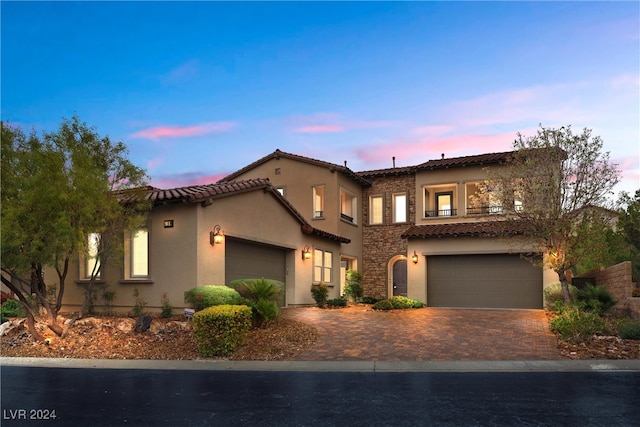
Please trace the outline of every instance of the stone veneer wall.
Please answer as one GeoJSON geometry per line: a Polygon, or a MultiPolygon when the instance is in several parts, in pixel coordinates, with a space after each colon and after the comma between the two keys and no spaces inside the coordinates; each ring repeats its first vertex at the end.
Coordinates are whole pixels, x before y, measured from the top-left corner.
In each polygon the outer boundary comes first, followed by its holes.
{"type": "Polygon", "coordinates": [[[618,308],[629,310],[632,316],[637,318],[640,317],[640,298],[632,298],[633,285],[632,280],[632,270],[630,261],[626,261],[605,269],[593,270],[577,277],[585,277],[594,278],[597,285],[603,285],[607,287],[612,294],[614,298],[618,300],[618,308]]]}
{"type": "Polygon", "coordinates": [[[408,242],[400,237],[415,221],[416,210],[415,177],[414,173],[405,173],[400,175],[383,176],[369,179],[372,185],[363,192],[363,264],[362,268],[363,278],[364,295],[380,299],[389,297],[388,292],[388,264],[390,259],[398,255],[407,255],[407,248],[408,242]],[[408,223],[393,224],[392,199],[394,193],[406,192],[408,203],[408,223]],[[369,196],[383,195],[384,207],[384,220],[382,225],[369,225],[369,196]]]}

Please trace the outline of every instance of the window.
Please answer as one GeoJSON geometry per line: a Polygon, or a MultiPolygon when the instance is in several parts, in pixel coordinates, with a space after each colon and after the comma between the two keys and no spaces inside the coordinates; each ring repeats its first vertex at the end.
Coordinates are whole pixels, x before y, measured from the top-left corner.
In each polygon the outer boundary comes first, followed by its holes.
{"type": "Polygon", "coordinates": [[[313,189],[313,218],[324,218],[324,186],[314,186],[313,189]]]}
{"type": "Polygon", "coordinates": [[[340,214],[340,218],[351,223],[357,223],[356,212],[357,214],[357,199],[355,195],[349,191],[341,188],[340,191],[340,195],[341,207],[340,214]]]}
{"type": "Polygon", "coordinates": [[[487,183],[482,184],[475,182],[473,183],[466,183],[467,205],[466,211],[467,215],[492,214],[502,214],[502,205],[500,201],[497,197],[494,191],[494,185],[487,183]]]}
{"type": "Polygon", "coordinates": [[[407,197],[406,193],[402,193],[398,194],[393,194],[393,223],[402,223],[407,222],[407,197]]]}
{"type": "Polygon", "coordinates": [[[436,193],[435,195],[437,216],[450,216],[454,215],[453,208],[452,204],[453,204],[453,192],[443,192],[441,193],[436,193]]]}
{"type": "Polygon", "coordinates": [[[89,233],[87,241],[87,252],[85,258],[85,264],[84,262],[85,269],[83,277],[86,279],[90,279],[94,274],[96,278],[100,278],[100,264],[99,253],[100,239],[101,235],[98,233],[89,233]]]}
{"type": "Polygon", "coordinates": [[[383,224],[383,197],[379,195],[377,196],[371,196],[370,199],[369,220],[369,224],[383,224]]]}
{"type": "Polygon", "coordinates": [[[148,233],[147,229],[139,229],[134,232],[130,241],[130,251],[131,267],[130,276],[133,278],[145,278],[149,276],[148,241],[148,233]]]}
{"type": "Polygon", "coordinates": [[[314,282],[331,283],[332,279],[332,253],[318,249],[314,249],[314,282]]]}

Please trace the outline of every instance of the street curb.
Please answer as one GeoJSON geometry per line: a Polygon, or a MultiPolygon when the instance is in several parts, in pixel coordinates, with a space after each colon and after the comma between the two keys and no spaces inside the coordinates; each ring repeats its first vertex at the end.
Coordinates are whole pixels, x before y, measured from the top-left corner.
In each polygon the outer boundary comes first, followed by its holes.
{"type": "Polygon", "coordinates": [[[640,371],[640,360],[572,360],[550,361],[545,360],[529,361],[238,361],[216,360],[130,360],[108,359],[79,359],[0,357],[0,366],[58,368],[93,369],[178,370],[229,371],[346,372],[512,372],[574,372],[597,371],[640,371]]]}

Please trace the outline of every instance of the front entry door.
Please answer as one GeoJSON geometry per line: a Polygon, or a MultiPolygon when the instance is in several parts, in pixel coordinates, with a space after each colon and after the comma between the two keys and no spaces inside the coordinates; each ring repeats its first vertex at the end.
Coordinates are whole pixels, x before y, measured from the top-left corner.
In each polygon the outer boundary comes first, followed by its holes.
{"type": "Polygon", "coordinates": [[[407,296],[407,261],[403,259],[394,262],[392,270],[392,278],[393,296],[407,296]]]}

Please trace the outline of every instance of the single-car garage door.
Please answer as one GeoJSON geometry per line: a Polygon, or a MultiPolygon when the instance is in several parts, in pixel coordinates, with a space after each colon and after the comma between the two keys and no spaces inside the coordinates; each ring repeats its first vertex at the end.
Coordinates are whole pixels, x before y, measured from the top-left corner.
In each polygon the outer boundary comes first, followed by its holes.
{"type": "Polygon", "coordinates": [[[542,308],[542,268],[535,267],[527,260],[512,254],[492,254],[490,255],[459,255],[427,256],[427,306],[436,307],[515,308],[542,308]]]}
{"type": "MultiPolygon", "coordinates": [[[[234,280],[260,278],[271,279],[285,282],[286,263],[285,259],[286,249],[228,237],[225,237],[225,280],[227,284],[234,280]]],[[[285,303],[284,288],[278,298],[281,306],[285,303]]]]}

